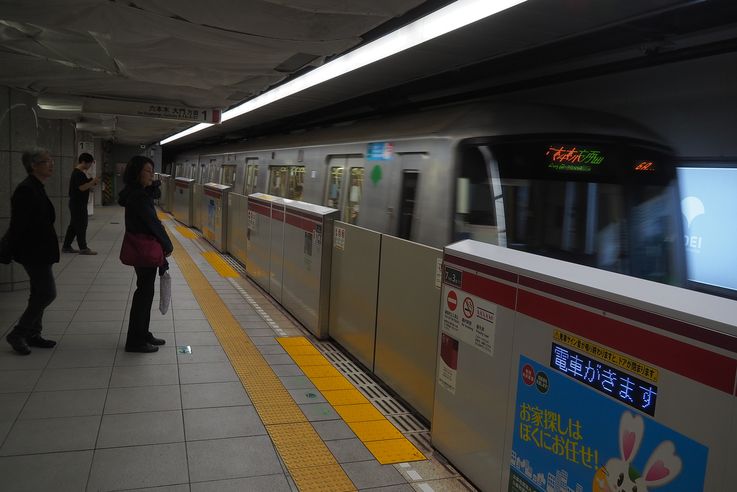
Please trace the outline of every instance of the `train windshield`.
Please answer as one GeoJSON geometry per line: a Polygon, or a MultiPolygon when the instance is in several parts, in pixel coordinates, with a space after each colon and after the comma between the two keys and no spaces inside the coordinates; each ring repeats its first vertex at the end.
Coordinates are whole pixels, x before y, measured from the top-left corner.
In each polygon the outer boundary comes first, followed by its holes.
{"type": "Polygon", "coordinates": [[[683,256],[680,251],[678,213],[674,162],[665,151],[638,142],[597,138],[544,137],[513,141],[470,141],[460,146],[461,161],[456,187],[455,240],[469,238],[585,265],[665,283],[678,284],[682,282],[683,256]]]}

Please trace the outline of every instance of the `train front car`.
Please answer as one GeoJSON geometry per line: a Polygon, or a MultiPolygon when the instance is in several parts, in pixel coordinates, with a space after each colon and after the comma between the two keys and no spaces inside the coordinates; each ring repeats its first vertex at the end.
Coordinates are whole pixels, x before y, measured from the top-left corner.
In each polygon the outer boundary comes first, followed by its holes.
{"type": "Polygon", "coordinates": [[[634,138],[568,133],[545,133],[513,136],[466,139],[460,143],[454,227],[454,239],[471,238],[529,252],[663,283],[682,285],[684,281],[684,256],[681,240],[681,227],[676,180],[675,160],[667,148],[634,138]]]}

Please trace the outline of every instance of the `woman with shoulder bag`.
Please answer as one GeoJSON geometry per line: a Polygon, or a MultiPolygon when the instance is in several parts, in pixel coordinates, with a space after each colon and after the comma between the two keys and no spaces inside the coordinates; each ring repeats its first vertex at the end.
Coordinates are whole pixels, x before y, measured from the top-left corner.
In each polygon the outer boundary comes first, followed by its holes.
{"type": "Polygon", "coordinates": [[[134,156],[127,164],[123,178],[125,186],[119,195],[118,203],[125,208],[125,236],[121,256],[122,263],[134,266],[137,278],[136,289],[132,300],[128,330],[125,348],[126,352],[156,352],[159,345],[165,344],[165,340],[154,337],[149,330],[150,314],[154,293],[157,269],[161,269],[162,274],[169,267],[166,258],[173,252],[173,246],[156,212],[151,194],[147,189],[152,185],[154,175],[153,161],[145,156],[134,156]]]}

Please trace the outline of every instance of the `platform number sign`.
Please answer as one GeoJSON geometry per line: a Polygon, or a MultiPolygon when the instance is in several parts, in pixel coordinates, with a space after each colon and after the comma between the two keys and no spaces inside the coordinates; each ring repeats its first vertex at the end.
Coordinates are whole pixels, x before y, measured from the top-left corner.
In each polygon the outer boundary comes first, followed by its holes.
{"type": "Polygon", "coordinates": [[[462,287],[462,277],[463,275],[462,271],[445,266],[444,271],[444,283],[460,288],[462,287]]]}

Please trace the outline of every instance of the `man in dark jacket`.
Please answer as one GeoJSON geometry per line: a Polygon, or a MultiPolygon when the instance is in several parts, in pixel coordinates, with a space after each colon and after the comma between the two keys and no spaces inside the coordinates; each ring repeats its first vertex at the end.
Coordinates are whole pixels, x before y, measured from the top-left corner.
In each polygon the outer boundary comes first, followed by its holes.
{"type": "Polygon", "coordinates": [[[63,253],[79,253],[83,255],[96,255],[97,253],[87,247],[86,234],[88,223],[88,216],[87,207],[90,190],[99,183],[99,177],[88,178],[86,173],[95,162],[93,156],[88,153],[81,153],[78,159],[78,163],[72,172],[69,184],[69,199],[70,221],[65,237],[62,249],[63,253]],[[73,249],[72,245],[75,235],[80,249],[78,250],[73,249]]]}
{"type": "Polygon", "coordinates": [[[27,307],[19,320],[18,325],[7,335],[6,339],[15,351],[23,356],[31,353],[30,347],[50,348],[55,346],[56,342],[41,337],[43,313],[45,309],[56,297],[56,289],[51,265],[59,261],[58,238],[54,227],[55,217],[55,210],[46,193],[43,183],[53,174],[54,162],[47,150],[35,149],[22,153],[22,163],[29,176],[16,187],[11,199],[11,218],[8,234],[8,238],[13,259],[22,265],[29,276],[30,284],[30,294],[27,307]]]}

